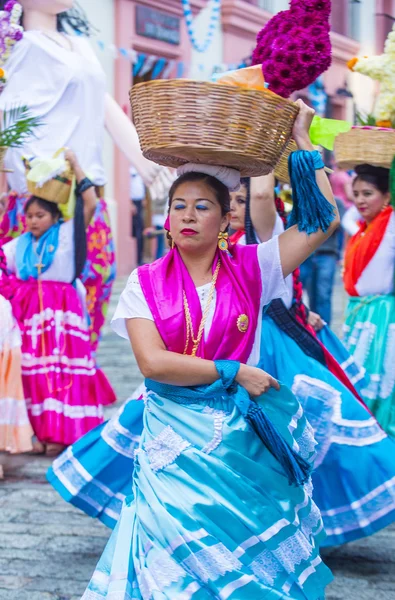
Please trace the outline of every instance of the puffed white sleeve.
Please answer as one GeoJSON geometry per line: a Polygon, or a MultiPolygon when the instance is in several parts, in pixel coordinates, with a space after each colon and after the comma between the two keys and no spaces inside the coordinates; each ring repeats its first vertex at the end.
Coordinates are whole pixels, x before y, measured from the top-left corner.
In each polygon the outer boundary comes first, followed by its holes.
{"type": "Polygon", "coordinates": [[[348,234],[352,236],[356,234],[359,230],[359,226],[358,221],[361,221],[361,216],[356,206],[353,206],[347,210],[344,215],[341,221],[341,226],[348,234]]]}
{"type": "Polygon", "coordinates": [[[121,337],[128,339],[128,335],[126,327],[126,320],[133,318],[142,318],[154,321],[153,316],[144,295],[139,281],[137,268],[131,273],[126,286],[120,297],[117,307],[111,322],[112,329],[121,337]]]}
{"type": "Polygon", "coordinates": [[[269,241],[262,243],[257,246],[258,259],[261,271],[262,287],[262,305],[266,305],[272,300],[278,298],[286,298],[288,290],[283,274],[280,257],[279,244],[279,238],[276,236],[269,241]]]}

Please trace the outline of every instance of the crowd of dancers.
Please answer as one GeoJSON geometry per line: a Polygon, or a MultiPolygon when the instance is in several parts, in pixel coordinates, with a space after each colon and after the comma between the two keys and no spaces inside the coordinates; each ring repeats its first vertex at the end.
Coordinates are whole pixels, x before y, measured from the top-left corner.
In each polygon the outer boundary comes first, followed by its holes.
{"type": "MultiPolygon", "coordinates": [[[[341,220],[320,152],[313,147],[308,133],[315,112],[299,100],[292,136],[299,149],[288,158],[294,205],[290,216],[276,193],[273,173],[256,179],[241,178],[237,170],[212,164],[187,164],[180,167],[168,193],[166,229],[169,243],[165,256],[132,272],[110,323],[115,333],[129,340],[144,382],[110,420],[104,421],[103,407],[116,401],[112,387],[95,360],[115,272],[113,242],[104,196],[104,173],[100,157],[106,102],[109,129],[126,152],[137,153],[135,129],[111,98],[105,99],[103,75],[83,36],[64,36],[60,18],[42,2],[43,30],[37,24],[40,12],[23,3],[25,34],[12,53],[8,69],[10,79],[0,98],[0,109],[5,110],[17,93],[45,123],[39,135],[7,153],[8,189],[0,205],[0,450],[11,453],[45,453],[56,457],[46,477],[65,500],[114,529],[82,600],[204,598],[321,600],[333,576],[320,557],[320,549],[367,537],[395,522],[395,214],[394,170],[368,163],[356,166],[352,184],[356,230],[345,246],[343,282],[350,301],[346,310],[343,342],[304,304],[299,266],[334,233],[341,220]],[[42,157],[41,169],[53,170],[53,151],[66,147],[61,164],[73,172],[72,211],[70,215],[50,184],[59,178],[59,170],[30,193],[23,156],[42,157]],[[38,87],[34,103],[29,102],[28,74],[39,81],[45,71],[47,86],[38,87]],[[122,144],[124,122],[132,136],[122,144]]],[[[158,174],[138,153],[137,168],[151,178],[158,174]]],[[[83,33],[85,22],[75,17],[71,23],[83,33]]]]}

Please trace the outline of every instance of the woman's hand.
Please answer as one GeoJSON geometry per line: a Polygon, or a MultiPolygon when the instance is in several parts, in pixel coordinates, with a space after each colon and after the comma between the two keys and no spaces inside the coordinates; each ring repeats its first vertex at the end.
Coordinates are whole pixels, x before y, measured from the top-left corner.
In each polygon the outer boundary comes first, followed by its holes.
{"type": "Polygon", "coordinates": [[[320,317],[320,315],[312,311],[309,312],[308,320],[308,324],[317,332],[318,332],[323,328],[325,324],[324,320],[320,317]]]}
{"type": "Polygon", "coordinates": [[[75,171],[75,169],[79,167],[79,164],[77,158],[75,154],[71,149],[67,148],[64,153],[65,158],[69,163],[73,171],[75,171]]]}
{"type": "Polygon", "coordinates": [[[294,124],[292,135],[300,150],[305,150],[312,151],[314,148],[310,140],[309,131],[315,113],[314,109],[309,107],[300,99],[298,99],[295,104],[297,104],[299,108],[299,112],[294,124]]]}
{"type": "Polygon", "coordinates": [[[272,387],[278,391],[280,388],[278,381],[261,369],[243,364],[241,364],[236,380],[240,385],[246,389],[250,396],[254,397],[258,397],[268,391],[272,387]]]}
{"type": "Polygon", "coordinates": [[[74,173],[77,183],[80,183],[86,176],[79,163],[77,158],[75,154],[71,149],[67,148],[64,153],[65,157],[65,158],[69,163],[71,168],[74,173]]]}

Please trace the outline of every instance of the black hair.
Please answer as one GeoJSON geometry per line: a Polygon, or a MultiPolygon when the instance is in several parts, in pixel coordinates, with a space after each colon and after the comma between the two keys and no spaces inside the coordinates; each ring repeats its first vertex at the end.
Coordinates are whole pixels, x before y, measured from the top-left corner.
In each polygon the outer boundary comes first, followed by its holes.
{"type": "Polygon", "coordinates": [[[57,220],[61,218],[62,214],[57,204],[53,202],[50,202],[39,197],[32,195],[26,203],[24,208],[25,215],[33,203],[37,203],[43,210],[50,213],[53,218],[57,220]]]}
{"type": "Polygon", "coordinates": [[[249,244],[257,244],[259,240],[257,240],[252,222],[250,208],[250,199],[251,183],[250,178],[241,178],[241,185],[245,186],[247,191],[246,201],[245,218],[245,228],[246,242],[249,246],[249,244]]]}
{"type": "MultiPolygon", "coordinates": [[[[57,14],[57,31],[61,33],[70,33],[80,35],[89,36],[94,32],[94,28],[90,23],[84,10],[77,1],[73,7],[67,11],[57,14]]],[[[8,0],[0,0],[0,10],[3,10],[8,0]]],[[[23,14],[22,12],[21,24],[23,28],[23,14]]]]}
{"type": "Polygon", "coordinates": [[[382,167],[377,167],[367,164],[363,164],[355,167],[356,176],[353,182],[354,185],[358,181],[362,181],[372,185],[377,189],[383,194],[389,193],[390,177],[390,170],[386,168],[382,167]]]}
{"type": "Polygon", "coordinates": [[[175,193],[178,187],[184,183],[201,182],[207,184],[212,189],[221,208],[222,215],[224,216],[230,212],[230,193],[228,188],[223,183],[213,176],[198,172],[188,172],[177,178],[173,183],[169,191],[169,206],[170,206],[175,193]]]}
{"type": "Polygon", "coordinates": [[[81,276],[84,269],[87,257],[87,238],[84,215],[84,207],[82,193],[77,185],[76,194],[76,202],[74,216],[74,245],[75,267],[75,280],[81,276]]]}
{"type": "MultiPolygon", "coordinates": [[[[79,278],[81,275],[85,265],[87,254],[87,243],[83,209],[83,203],[81,195],[77,195],[74,219],[74,253],[75,259],[74,263],[75,267],[75,279],[79,278]]],[[[54,202],[50,202],[36,196],[31,196],[24,206],[24,212],[26,213],[33,203],[37,203],[42,209],[50,213],[53,218],[57,220],[63,217],[58,205],[54,202]]]]}

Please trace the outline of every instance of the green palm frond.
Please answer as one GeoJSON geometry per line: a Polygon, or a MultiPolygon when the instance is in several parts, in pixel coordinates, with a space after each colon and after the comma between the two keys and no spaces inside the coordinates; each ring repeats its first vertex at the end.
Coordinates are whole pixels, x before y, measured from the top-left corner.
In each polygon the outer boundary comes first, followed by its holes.
{"type": "Polygon", "coordinates": [[[21,107],[15,107],[9,110],[4,111],[0,131],[0,146],[11,147],[21,147],[27,139],[35,134],[35,129],[42,124],[39,118],[30,116],[28,107],[23,106],[21,107]]]}

